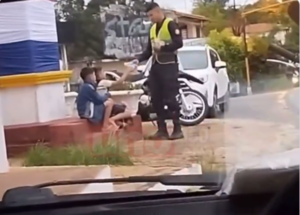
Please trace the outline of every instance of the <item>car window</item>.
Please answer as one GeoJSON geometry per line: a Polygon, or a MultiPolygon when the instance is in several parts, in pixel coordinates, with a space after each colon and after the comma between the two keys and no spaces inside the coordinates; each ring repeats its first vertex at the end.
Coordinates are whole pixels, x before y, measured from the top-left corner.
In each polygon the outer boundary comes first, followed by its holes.
{"type": "Polygon", "coordinates": [[[180,51],[178,54],[182,67],[185,70],[191,70],[204,69],[208,67],[208,58],[205,50],[195,50],[191,51],[185,50],[187,51],[180,51]]]}
{"type": "Polygon", "coordinates": [[[211,62],[212,67],[214,67],[215,63],[215,62],[219,60],[218,54],[212,50],[209,50],[211,62]]]}

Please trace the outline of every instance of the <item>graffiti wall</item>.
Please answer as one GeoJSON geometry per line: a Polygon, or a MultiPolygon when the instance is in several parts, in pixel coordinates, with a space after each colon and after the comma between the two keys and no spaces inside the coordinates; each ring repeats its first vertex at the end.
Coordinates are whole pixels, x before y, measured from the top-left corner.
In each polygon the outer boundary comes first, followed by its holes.
{"type": "Polygon", "coordinates": [[[117,58],[124,58],[136,55],[141,53],[147,44],[148,40],[149,29],[151,25],[146,16],[144,15],[138,15],[129,12],[127,7],[120,5],[111,5],[110,7],[105,9],[101,15],[101,19],[104,25],[105,41],[105,54],[109,56],[114,56],[117,58]]]}

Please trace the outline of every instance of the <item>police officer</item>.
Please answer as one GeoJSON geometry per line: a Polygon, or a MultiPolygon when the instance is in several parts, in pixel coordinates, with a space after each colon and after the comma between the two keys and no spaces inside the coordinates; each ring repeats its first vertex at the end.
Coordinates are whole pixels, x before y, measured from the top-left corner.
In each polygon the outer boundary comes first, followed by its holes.
{"type": "Polygon", "coordinates": [[[166,18],[163,11],[157,3],[152,2],[148,4],[146,11],[150,20],[154,23],[150,30],[149,41],[146,49],[137,60],[140,62],[147,60],[153,55],[153,64],[149,76],[149,86],[152,99],[153,108],[157,115],[158,132],[148,138],[151,139],[159,140],[170,139],[180,139],[184,137],[181,128],[179,120],[180,108],[176,98],[179,93],[178,71],[177,50],[183,46],[181,34],[176,22],[169,18],[166,18]],[[174,126],[173,129],[173,133],[169,136],[165,120],[166,118],[164,106],[167,105],[172,114],[172,118],[174,126]]]}

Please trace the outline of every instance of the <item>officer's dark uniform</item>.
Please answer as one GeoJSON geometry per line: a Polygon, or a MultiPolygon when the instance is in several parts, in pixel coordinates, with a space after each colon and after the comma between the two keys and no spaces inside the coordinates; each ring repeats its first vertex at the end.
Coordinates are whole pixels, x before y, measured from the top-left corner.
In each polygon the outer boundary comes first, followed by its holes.
{"type": "Polygon", "coordinates": [[[157,124],[158,122],[159,131],[150,138],[154,139],[164,139],[168,138],[173,139],[183,138],[181,127],[179,121],[180,108],[176,98],[179,93],[178,71],[177,54],[177,50],[183,46],[182,38],[176,22],[169,18],[165,18],[162,23],[154,24],[150,30],[150,35],[148,45],[146,49],[138,59],[140,62],[149,59],[153,54],[153,64],[150,73],[149,78],[150,90],[152,98],[153,107],[158,117],[157,124]],[[165,104],[172,113],[174,127],[174,131],[170,137],[169,137],[166,126],[165,119],[166,118],[164,108],[165,104]],[[163,44],[158,52],[154,50],[155,42],[158,42],[159,39],[163,44]]]}

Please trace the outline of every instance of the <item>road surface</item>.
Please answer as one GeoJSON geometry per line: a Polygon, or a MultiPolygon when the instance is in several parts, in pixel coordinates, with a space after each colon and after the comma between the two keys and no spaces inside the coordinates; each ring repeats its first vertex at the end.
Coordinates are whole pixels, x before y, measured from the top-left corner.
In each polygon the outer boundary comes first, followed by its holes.
{"type": "Polygon", "coordinates": [[[230,101],[230,107],[229,112],[225,114],[225,118],[249,119],[253,119],[270,122],[290,124],[299,127],[299,89],[294,89],[292,90],[279,92],[254,95],[242,97],[232,98],[230,101]]]}
{"type": "MultiPolygon", "coordinates": [[[[145,141],[137,142],[134,148],[134,152],[138,155],[137,164],[148,166],[187,166],[188,164],[200,162],[202,167],[206,171],[219,171],[223,168],[252,158],[285,151],[291,150],[299,147],[299,113],[293,109],[287,101],[288,96],[293,94],[293,90],[233,98],[230,101],[230,107],[224,118],[218,119],[207,119],[198,126],[182,127],[186,138],[181,140],[171,141],[166,141],[161,144],[157,144],[152,141],[145,141]]],[[[144,131],[152,133],[157,129],[149,123],[148,127],[144,126],[144,131]]],[[[169,126],[171,131],[172,125],[169,126]]]]}
{"type": "Polygon", "coordinates": [[[285,98],[287,103],[290,108],[291,106],[291,110],[292,110],[297,113],[299,114],[299,88],[295,88],[295,89],[289,91],[286,96],[285,98]]]}

